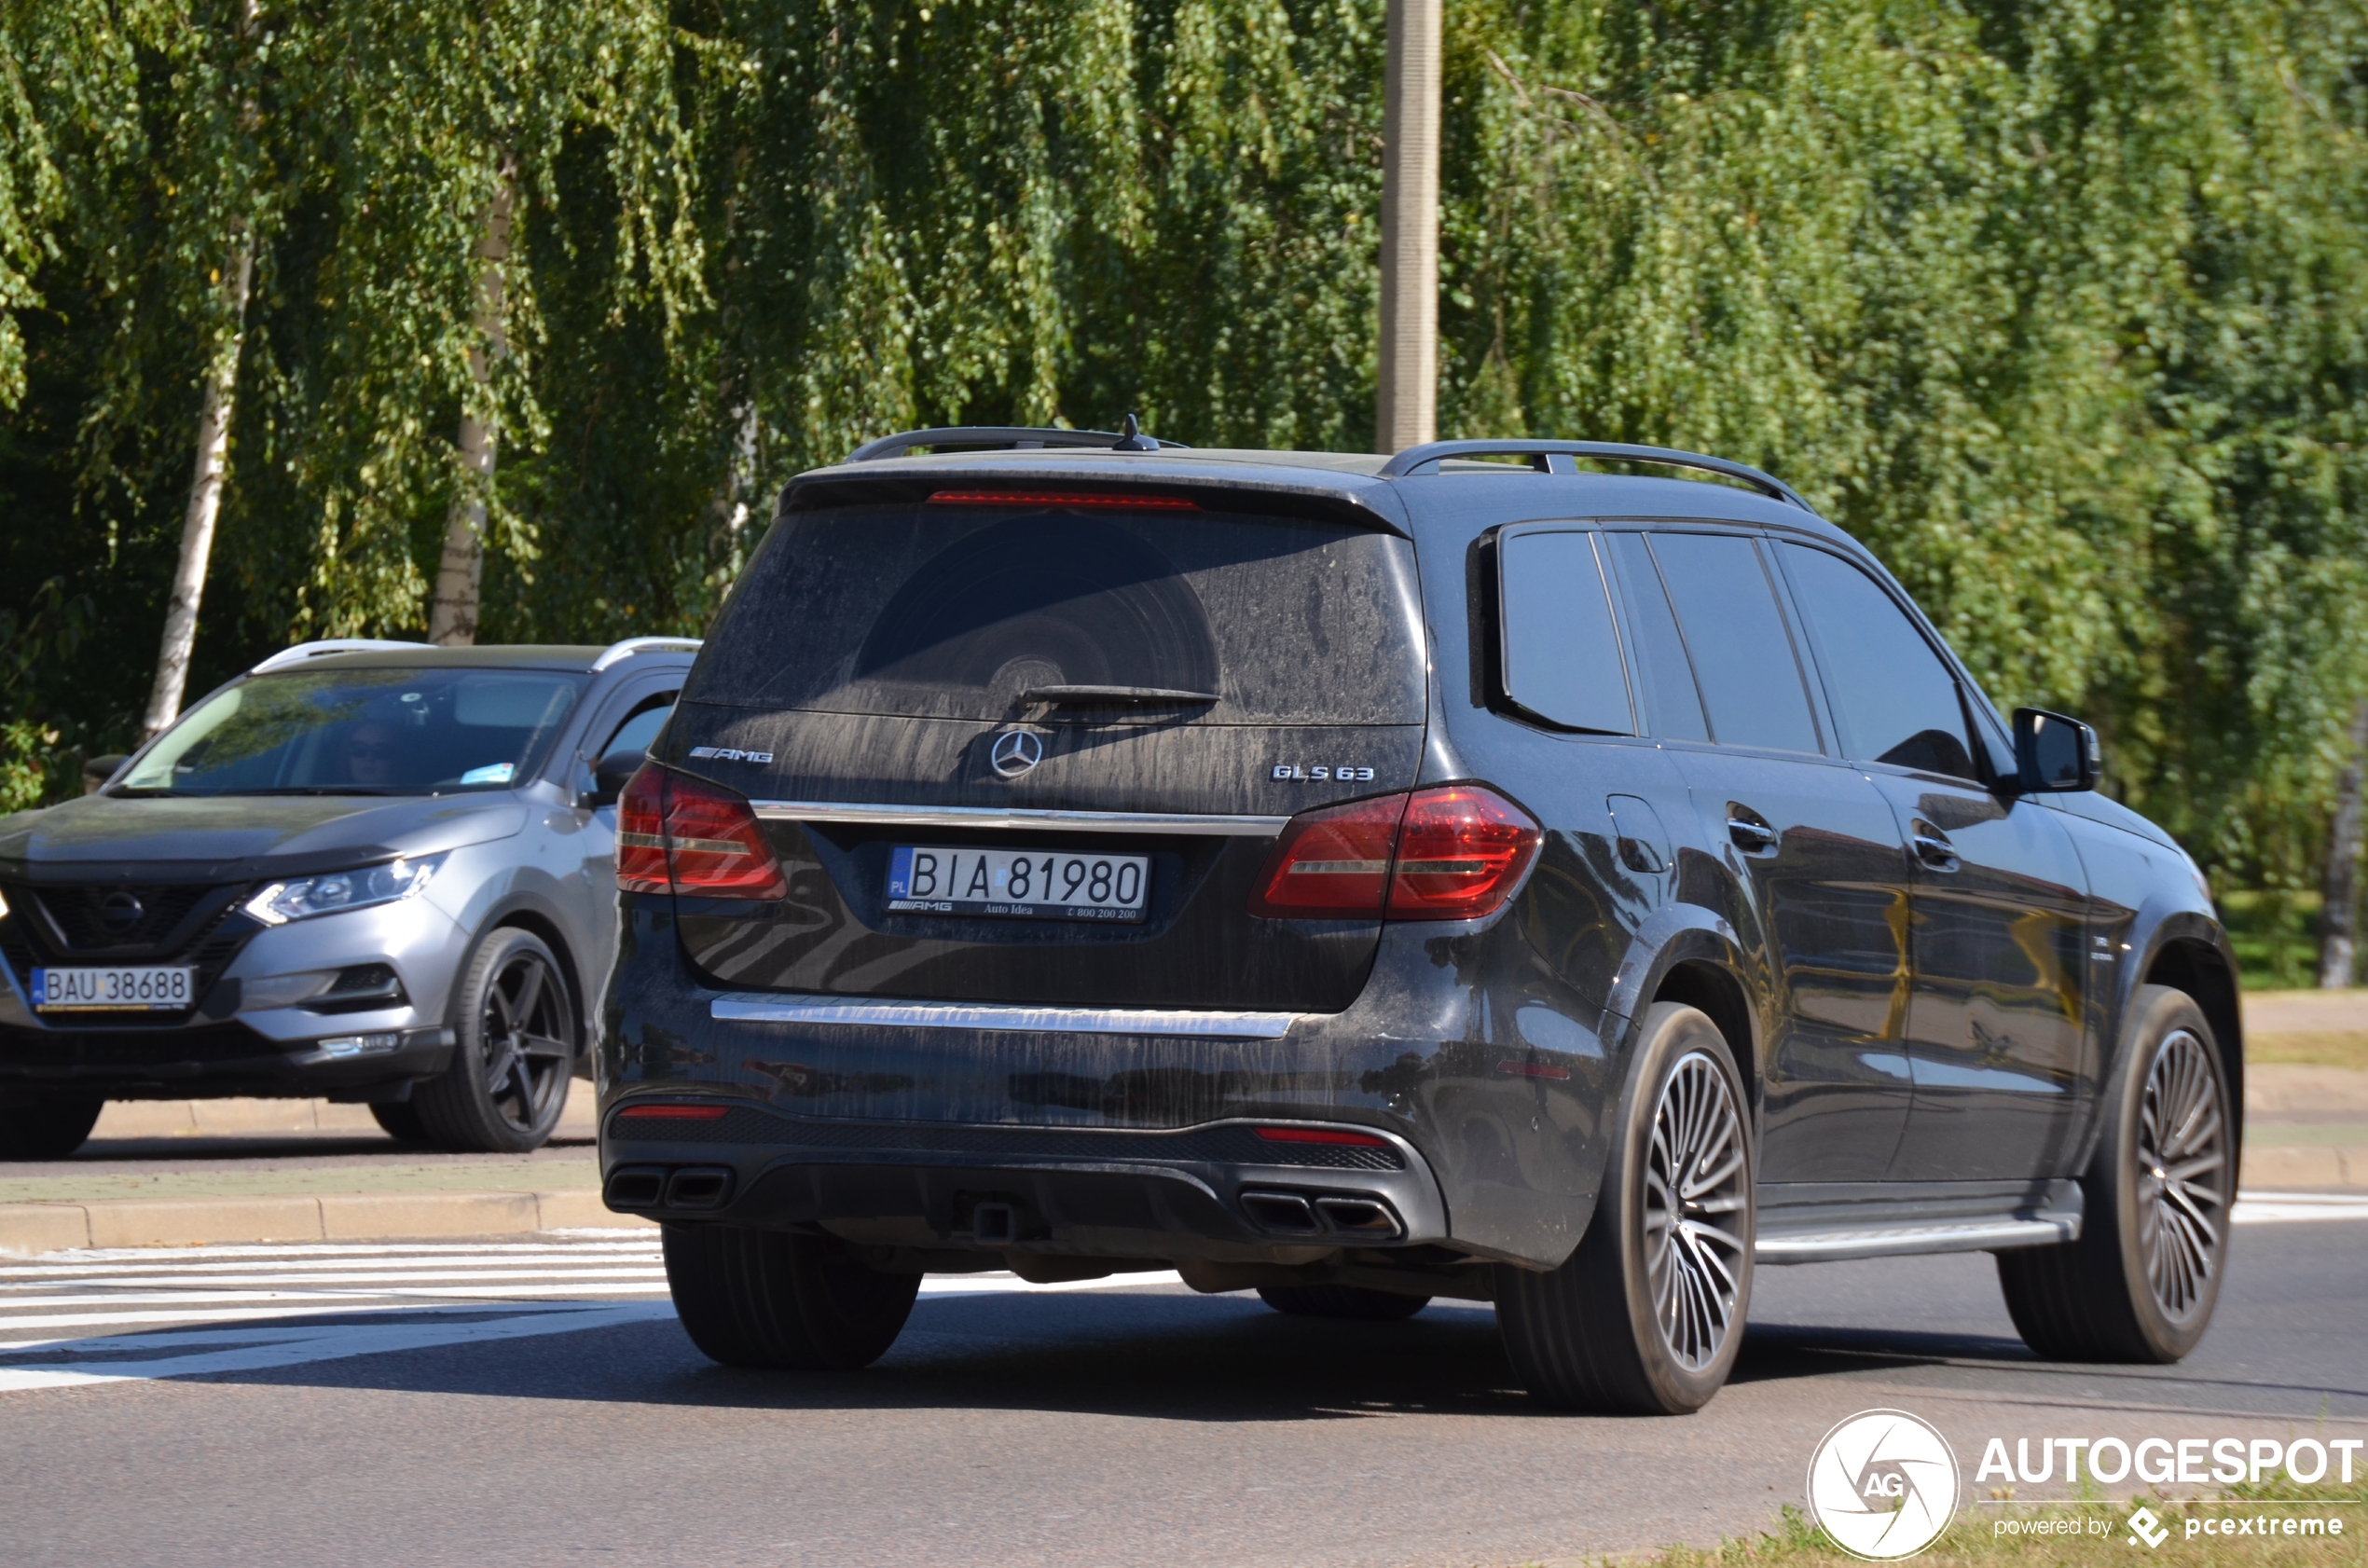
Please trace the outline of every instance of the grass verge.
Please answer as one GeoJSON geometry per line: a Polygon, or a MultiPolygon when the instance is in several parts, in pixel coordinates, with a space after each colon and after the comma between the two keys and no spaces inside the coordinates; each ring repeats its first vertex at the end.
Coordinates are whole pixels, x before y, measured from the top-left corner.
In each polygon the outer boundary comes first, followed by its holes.
{"type": "Polygon", "coordinates": [[[2295,1031],[2249,1034],[2244,1043],[2247,1062],[2261,1064],[2293,1064],[2341,1067],[2355,1070],[2368,1070],[2368,1032],[2346,1031],[2295,1031]]]}
{"type": "MultiPolygon", "coordinates": [[[[2117,1502],[1965,1504],[1948,1531],[1925,1551],[1907,1561],[1921,1568],[2091,1568],[2100,1565],[2151,1563],[2194,1568],[2353,1568],[2368,1562],[2368,1482],[2345,1484],[2240,1486],[2213,1498],[2172,1499],[2142,1494],[2117,1502]],[[2291,1517],[2342,1520],[2340,1535],[2189,1534],[2190,1521],[2236,1519],[2281,1520],[2291,1517]],[[2132,1545],[2128,1520],[2141,1502],[2169,1533],[2157,1548],[2132,1545]],[[2028,1534],[2001,1530],[2002,1521],[2079,1520],[2081,1534],[2028,1534]]],[[[1840,1550],[1797,1509],[1787,1506],[1775,1530],[1708,1548],[1673,1548],[1649,1558],[1652,1568],[1863,1568],[1862,1561],[1840,1550]]]]}

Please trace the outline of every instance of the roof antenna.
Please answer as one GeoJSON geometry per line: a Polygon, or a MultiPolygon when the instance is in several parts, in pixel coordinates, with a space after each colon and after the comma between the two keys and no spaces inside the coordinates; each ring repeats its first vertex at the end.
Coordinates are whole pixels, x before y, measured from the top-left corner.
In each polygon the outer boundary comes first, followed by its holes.
{"type": "Polygon", "coordinates": [[[1140,433],[1136,416],[1130,410],[1124,417],[1120,436],[1111,448],[1115,451],[1133,452],[1156,452],[1161,448],[1157,439],[1140,433]]]}

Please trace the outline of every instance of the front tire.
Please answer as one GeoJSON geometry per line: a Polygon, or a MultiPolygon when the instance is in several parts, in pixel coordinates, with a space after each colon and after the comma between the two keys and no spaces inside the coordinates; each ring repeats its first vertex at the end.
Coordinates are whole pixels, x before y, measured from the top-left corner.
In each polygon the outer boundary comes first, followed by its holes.
{"type": "Polygon", "coordinates": [[[552,950],[530,931],[502,927],[481,941],[462,974],[453,1010],[457,1047],[447,1071],[417,1086],[411,1103],[430,1142],[457,1152],[528,1152],[545,1143],[563,1112],[577,1052],[578,1036],[571,999],[552,950]]]}
{"type": "Polygon", "coordinates": [[[1645,1015],[1630,1084],[1614,1122],[1613,1145],[1593,1217],[1572,1258],[1550,1272],[1499,1265],[1495,1296],[1501,1336],[1518,1373],[1535,1398],[1561,1408],[1618,1413],[1678,1414],[1700,1409],[1723,1386],[1740,1350],[1752,1284],[1755,1171],[1743,1086],[1728,1044],[1708,1015],[1677,1003],[1655,1003],[1645,1015]]]}
{"type": "Polygon", "coordinates": [[[104,1107],[103,1099],[76,1097],[48,1099],[0,1106],[0,1161],[48,1161],[68,1158],[86,1142],[104,1107]]]}
{"type": "Polygon", "coordinates": [[[2166,1364],[2182,1359],[2207,1330],[2225,1271],[2229,1215],[2237,1174],[2237,1133],[2221,1054],[2201,1009],[2184,992],[2148,984],[2134,995],[2124,1051],[2104,1096],[2100,1144],[2082,1180],[2083,1232],[2075,1242],[1997,1254],[1997,1269],[2009,1314],[2031,1349],[2049,1360],[2166,1364]]]}
{"type": "Polygon", "coordinates": [[[835,1238],[795,1235],[742,1226],[665,1224],[662,1245],[671,1295],[681,1325],[702,1355],[729,1367],[852,1371],[877,1360],[898,1338],[917,1297],[920,1275],[883,1273],[861,1265],[835,1238]]]}
{"type": "Polygon", "coordinates": [[[375,1121],[392,1138],[405,1144],[426,1144],[432,1141],[422,1121],[417,1106],[409,1101],[396,1102],[372,1102],[369,1107],[375,1121]]]}
{"type": "Polygon", "coordinates": [[[1286,1314],[1347,1321],[1384,1322],[1410,1319],[1429,1304],[1430,1297],[1335,1285],[1261,1286],[1256,1292],[1270,1308],[1286,1314]]]}

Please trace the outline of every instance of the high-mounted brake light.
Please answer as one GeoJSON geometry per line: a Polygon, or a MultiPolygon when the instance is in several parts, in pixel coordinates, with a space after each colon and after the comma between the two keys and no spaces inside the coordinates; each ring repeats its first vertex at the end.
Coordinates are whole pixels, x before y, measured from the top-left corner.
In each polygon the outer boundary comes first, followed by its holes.
{"type": "Polygon", "coordinates": [[[1271,917],[1459,921],[1486,915],[1504,904],[1535,860],[1542,835],[1529,815],[1484,785],[1447,785],[1312,810],[1293,818],[1277,842],[1260,889],[1251,899],[1251,913],[1271,917]]]}
{"type": "Polygon", "coordinates": [[[1196,502],[1186,498],[1129,492],[1048,492],[1044,491],[964,490],[938,490],[929,497],[929,504],[956,505],[1031,506],[1104,509],[1200,511],[1196,502]]]}
{"type": "Polygon", "coordinates": [[[619,799],[615,871],[620,890],[639,892],[676,892],[698,897],[771,901],[787,896],[787,887],[775,855],[745,797],[707,781],[652,763],[639,769],[619,799]]]}

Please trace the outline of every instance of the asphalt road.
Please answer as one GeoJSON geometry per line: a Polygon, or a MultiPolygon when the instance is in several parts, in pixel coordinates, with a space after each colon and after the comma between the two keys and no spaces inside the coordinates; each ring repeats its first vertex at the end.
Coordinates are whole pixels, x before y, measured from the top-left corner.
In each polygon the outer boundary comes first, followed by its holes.
{"type": "Polygon", "coordinates": [[[0,1556],[12,1564],[1444,1564],[1531,1562],[1746,1533],[1798,1499],[1810,1446],[1838,1419],[1879,1405],[1921,1413],[1950,1437],[1968,1480],[1989,1437],[2067,1437],[2368,1435],[2368,1218],[2241,1225],[2217,1325],[2195,1355],[2175,1369],[2069,1368],[2036,1363],[2016,1339],[1981,1256],[1764,1270],[1738,1379],[1700,1415],[1651,1422],[1542,1414],[1513,1387],[1487,1308],[1441,1303],[1402,1325],[1331,1325],[1279,1317],[1249,1297],[1202,1298],[1172,1286],[929,1293],[889,1357],[866,1373],[813,1377],[727,1371],[701,1360],[654,1295],[647,1234],[552,1248],[273,1250],[93,1260],[71,1276],[21,1268],[8,1280],[0,1326],[20,1372],[0,1376],[0,1556]],[[131,1319],[191,1319],[203,1310],[215,1359],[199,1375],[143,1375],[191,1330],[131,1319]],[[217,1301],[157,1308],[201,1277],[217,1301]],[[76,1382],[57,1369],[112,1368],[126,1381],[76,1382]],[[305,1359],[332,1334],[377,1334],[305,1359]]]}

